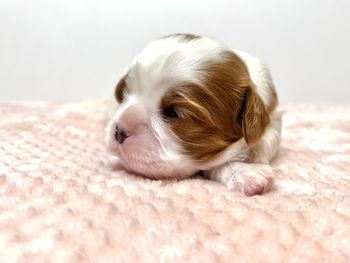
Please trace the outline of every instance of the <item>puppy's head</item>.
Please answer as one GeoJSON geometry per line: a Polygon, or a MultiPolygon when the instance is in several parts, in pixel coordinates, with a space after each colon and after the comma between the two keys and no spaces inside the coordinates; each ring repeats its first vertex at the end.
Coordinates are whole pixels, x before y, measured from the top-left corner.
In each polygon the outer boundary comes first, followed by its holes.
{"type": "Polygon", "coordinates": [[[120,80],[115,90],[116,109],[108,125],[107,132],[107,142],[111,150],[117,154],[128,170],[150,177],[157,178],[173,177],[182,178],[189,176],[202,169],[209,169],[213,166],[225,161],[229,152],[229,158],[233,158],[240,153],[243,147],[255,144],[261,137],[269,121],[269,116],[261,99],[256,93],[254,85],[251,81],[245,64],[238,56],[227,48],[209,38],[190,35],[178,34],[159,39],[148,44],[144,49],[134,60],[128,71],[120,80]]]}

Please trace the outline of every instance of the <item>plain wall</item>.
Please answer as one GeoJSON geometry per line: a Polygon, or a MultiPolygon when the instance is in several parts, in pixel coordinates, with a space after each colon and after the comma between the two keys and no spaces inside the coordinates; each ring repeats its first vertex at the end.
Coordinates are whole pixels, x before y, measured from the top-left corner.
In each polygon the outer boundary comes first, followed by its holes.
{"type": "Polygon", "coordinates": [[[131,60],[148,41],[163,35],[179,32],[190,32],[210,36],[234,48],[240,49],[260,57],[269,65],[282,102],[297,101],[323,101],[335,103],[350,103],[350,87],[348,79],[350,68],[350,0],[295,0],[283,1],[279,0],[199,1],[178,0],[174,1],[155,0],[151,1],[55,0],[0,0],[0,100],[74,100],[82,98],[105,97],[111,95],[118,79],[131,60]]]}

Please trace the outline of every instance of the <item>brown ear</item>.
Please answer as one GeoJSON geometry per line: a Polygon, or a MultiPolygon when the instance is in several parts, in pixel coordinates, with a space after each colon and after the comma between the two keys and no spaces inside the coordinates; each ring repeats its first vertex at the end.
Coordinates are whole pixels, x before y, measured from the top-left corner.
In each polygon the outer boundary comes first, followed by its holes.
{"type": "Polygon", "coordinates": [[[123,101],[125,93],[127,87],[126,86],[126,82],[127,74],[125,74],[120,80],[117,85],[115,89],[115,96],[116,100],[120,103],[123,101]]]}
{"type": "Polygon", "coordinates": [[[246,96],[243,107],[242,122],[242,127],[243,135],[248,145],[253,145],[257,143],[264,133],[266,128],[270,121],[269,115],[265,106],[263,102],[259,96],[254,89],[254,87],[249,87],[247,91],[246,96]]]}

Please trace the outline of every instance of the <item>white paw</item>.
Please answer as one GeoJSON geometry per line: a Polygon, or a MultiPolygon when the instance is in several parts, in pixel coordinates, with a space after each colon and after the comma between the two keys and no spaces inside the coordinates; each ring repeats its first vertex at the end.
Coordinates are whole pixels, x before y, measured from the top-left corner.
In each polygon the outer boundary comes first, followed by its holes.
{"type": "Polygon", "coordinates": [[[210,178],[214,180],[218,181],[226,185],[230,190],[237,191],[241,192],[248,196],[265,193],[269,188],[271,184],[274,171],[270,165],[263,164],[247,163],[232,163],[215,169],[210,173],[210,178]]]}

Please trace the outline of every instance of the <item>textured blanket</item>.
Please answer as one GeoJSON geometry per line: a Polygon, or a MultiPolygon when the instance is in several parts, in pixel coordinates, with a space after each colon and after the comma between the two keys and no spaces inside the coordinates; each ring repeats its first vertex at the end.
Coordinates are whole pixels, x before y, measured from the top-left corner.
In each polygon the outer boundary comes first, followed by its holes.
{"type": "Polygon", "coordinates": [[[127,173],[116,165],[116,158],[106,151],[103,141],[103,135],[107,100],[97,100],[60,104],[33,103],[27,104],[1,104],[0,109],[0,262],[207,262],[350,262],[350,106],[285,105],[282,145],[273,163],[277,173],[272,190],[261,196],[247,197],[230,191],[218,183],[200,178],[193,178],[181,181],[158,181],[141,178],[127,173]]]}

